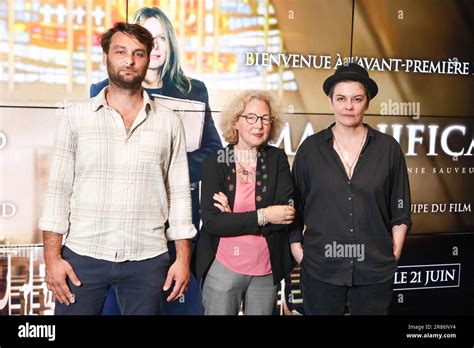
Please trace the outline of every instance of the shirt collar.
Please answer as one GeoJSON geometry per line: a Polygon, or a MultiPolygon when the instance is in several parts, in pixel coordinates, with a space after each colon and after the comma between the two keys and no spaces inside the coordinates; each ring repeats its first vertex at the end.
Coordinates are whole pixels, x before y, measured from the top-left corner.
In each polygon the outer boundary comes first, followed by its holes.
{"type": "MultiPolygon", "coordinates": [[[[101,90],[98,95],[92,98],[93,108],[94,112],[98,111],[101,107],[107,107],[108,105],[107,101],[105,97],[106,91],[109,87],[107,86],[101,90]]],[[[156,112],[156,107],[155,103],[151,100],[148,94],[148,92],[147,94],[143,88],[142,90],[143,100],[145,108],[145,110],[147,114],[150,109],[154,112],[156,112]]]]}

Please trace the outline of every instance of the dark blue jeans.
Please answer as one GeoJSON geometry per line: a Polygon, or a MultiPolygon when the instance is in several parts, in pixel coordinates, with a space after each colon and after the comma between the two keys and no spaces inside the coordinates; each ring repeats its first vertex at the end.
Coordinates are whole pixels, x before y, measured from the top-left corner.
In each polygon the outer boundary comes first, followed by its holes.
{"type": "MultiPolygon", "coordinates": [[[[199,283],[193,274],[191,274],[189,288],[185,294],[174,301],[169,302],[165,300],[173,290],[174,282],[170,289],[163,293],[163,306],[161,314],[166,315],[204,315],[204,309],[202,303],[201,289],[199,283]]],[[[117,301],[116,294],[114,288],[110,288],[102,313],[104,315],[122,315],[117,301]]],[[[168,242],[170,261],[171,265],[176,259],[176,252],[174,242],[168,242]]],[[[192,248],[195,248],[195,242],[192,242],[192,248]]]]}
{"type": "Polygon", "coordinates": [[[303,265],[301,269],[301,286],[305,315],[344,315],[347,303],[349,307],[349,314],[354,315],[387,315],[391,304],[394,278],[381,283],[366,285],[340,286],[324,282],[315,278],[308,273],[303,265]]]}
{"type": "Polygon", "coordinates": [[[75,303],[67,306],[56,301],[55,308],[55,315],[100,315],[110,286],[116,290],[118,303],[122,314],[127,315],[156,315],[161,313],[163,302],[162,290],[170,263],[169,254],[165,253],[153,258],[140,261],[110,262],[76,254],[69,248],[63,246],[62,257],[69,262],[83,285],[77,287],[68,279],[67,283],[75,297],[75,303]]]}

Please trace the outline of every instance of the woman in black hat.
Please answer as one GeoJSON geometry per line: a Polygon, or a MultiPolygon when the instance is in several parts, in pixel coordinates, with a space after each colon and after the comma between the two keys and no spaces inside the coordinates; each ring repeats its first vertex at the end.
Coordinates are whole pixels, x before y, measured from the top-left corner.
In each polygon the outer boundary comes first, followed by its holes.
{"type": "Polygon", "coordinates": [[[363,117],[371,99],[377,94],[378,88],[365,69],[357,64],[350,64],[337,68],[336,73],[324,82],[323,89],[328,98],[336,121],[326,129],[306,139],[298,150],[293,165],[297,215],[291,230],[290,240],[292,252],[296,260],[301,263],[301,282],[305,314],[326,314],[343,315],[348,302],[350,315],[387,314],[391,301],[394,277],[406,234],[411,225],[410,212],[410,191],[405,160],[399,144],[393,138],[378,131],[363,122],[363,117]]]}

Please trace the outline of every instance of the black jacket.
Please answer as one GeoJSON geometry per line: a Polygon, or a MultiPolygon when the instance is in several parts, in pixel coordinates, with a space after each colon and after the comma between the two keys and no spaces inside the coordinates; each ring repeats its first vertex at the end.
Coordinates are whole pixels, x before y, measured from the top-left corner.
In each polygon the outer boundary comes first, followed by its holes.
{"type": "MultiPolygon", "coordinates": [[[[230,206],[234,206],[236,182],[235,165],[232,161],[233,146],[229,145],[218,153],[210,156],[204,162],[203,169],[201,195],[201,205],[202,227],[192,259],[192,269],[198,279],[204,277],[216,255],[220,237],[228,237],[246,234],[259,230],[265,238],[269,248],[274,284],[278,284],[291,270],[294,265],[290,250],[289,235],[287,225],[268,224],[263,227],[258,227],[257,211],[241,213],[223,213],[214,206],[213,193],[222,192],[228,197],[230,206]]],[[[283,150],[270,146],[265,146],[258,152],[256,183],[256,209],[263,208],[272,205],[291,204],[293,197],[293,186],[287,156],[283,150]]]]}

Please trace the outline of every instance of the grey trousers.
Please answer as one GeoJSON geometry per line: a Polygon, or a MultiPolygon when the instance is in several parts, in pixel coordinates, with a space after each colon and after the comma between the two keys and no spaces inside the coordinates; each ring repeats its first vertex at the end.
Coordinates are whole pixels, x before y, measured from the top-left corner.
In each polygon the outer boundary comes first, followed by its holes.
{"type": "Polygon", "coordinates": [[[243,313],[246,315],[273,315],[276,305],[278,286],[273,284],[273,278],[272,274],[265,276],[250,276],[237,273],[227,268],[215,258],[206,276],[203,286],[203,303],[205,310],[205,315],[238,315],[243,301],[243,313]]]}

